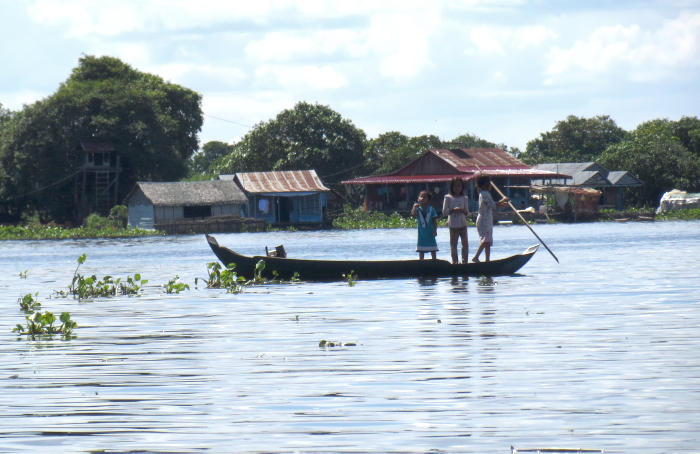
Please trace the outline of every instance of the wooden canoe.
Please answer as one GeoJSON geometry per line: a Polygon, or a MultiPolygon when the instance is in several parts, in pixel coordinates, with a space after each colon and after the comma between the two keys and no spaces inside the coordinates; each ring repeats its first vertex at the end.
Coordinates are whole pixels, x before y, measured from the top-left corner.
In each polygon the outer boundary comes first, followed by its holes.
{"type": "Polygon", "coordinates": [[[214,237],[206,235],[207,242],[218,259],[226,266],[234,263],[237,273],[249,279],[253,277],[256,265],[261,260],[265,262],[263,276],[272,278],[275,270],[280,278],[289,279],[297,272],[300,279],[308,281],[323,281],[344,280],[343,276],[352,272],[359,279],[396,278],[469,276],[494,276],[514,274],[527,263],[537,250],[539,245],[532,246],[522,253],[498,260],[464,264],[453,264],[444,260],[378,260],[374,261],[350,260],[322,260],[286,258],[263,256],[245,256],[219,245],[214,237]]]}

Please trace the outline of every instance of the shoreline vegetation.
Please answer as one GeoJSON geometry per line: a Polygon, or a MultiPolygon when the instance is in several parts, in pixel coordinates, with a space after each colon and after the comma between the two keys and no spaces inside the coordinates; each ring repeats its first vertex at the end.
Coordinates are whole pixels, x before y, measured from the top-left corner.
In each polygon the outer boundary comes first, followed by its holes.
{"type": "MultiPolygon", "coordinates": [[[[62,227],[54,224],[41,224],[35,220],[24,225],[0,225],[0,240],[35,240],[120,238],[154,236],[166,236],[165,232],[157,230],[147,230],[125,226],[121,220],[101,217],[97,215],[91,215],[84,226],[73,228],[62,227]]],[[[332,222],[332,228],[341,230],[389,228],[416,228],[416,219],[409,217],[405,217],[398,213],[364,212],[362,208],[351,208],[347,206],[332,222]]],[[[571,221],[537,219],[529,220],[531,224],[541,222],[553,223],[564,222],[584,223],[589,222],[643,221],[688,220],[700,220],[700,207],[667,212],[657,215],[650,209],[633,209],[622,211],[606,210],[591,218],[571,221]]],[[[446,227],[446,219],[439,220],[439,227],[446,227]]],[[[517,225],[520,221],[516,218],[512,222],[517,225]]],[[[473,219],[468,223],[474,226],[473,219]]],[[[293,226],[289,230],[296,230],[293,226]]]]}
{"type": "Polygon", "coordinates": [[[36,215],[30,217],[21,225],[0,225],[0,240],[40,240],[118,238],[153,236],[164,236],[165,232],[157,230],[147,230],[127,226],[128,210],[123,204],[113,207],[108,217],[104,217],[94,213],[87,217],[83,226],[77,227],[66,227],[52,223],[42,224],[36,215]]]}

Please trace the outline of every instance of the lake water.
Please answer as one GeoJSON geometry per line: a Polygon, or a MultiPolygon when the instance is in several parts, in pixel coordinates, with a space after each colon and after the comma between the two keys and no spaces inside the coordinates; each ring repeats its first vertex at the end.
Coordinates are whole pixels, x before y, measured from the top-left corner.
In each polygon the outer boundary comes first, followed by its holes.
{"type": "MultiPolygon", "coordinates": [[[[206,263],[216,261],[203,235],[145,239],[0,242],[0,452],[166,451],[171,452],[434,452],[499,453],[539,448],[588,449],[624,453],[700,453],[700,222],[632,222],[534,226],[561,261],[558,265],[543,247],[518,275],[487,279],[387,280],[254,286],[239,294],[193,286],[196,277],[206,277],[206,263]],[[88,254],[80,273],[126,277],[140,272],[149,282],[142,296],[103,298],[86,302],[51,296],[69,285],[80,254],[88,254]],[[69,312],[78,325],[75,339],[30,341],[10,331],[24,320],[16,298],[37,291],[44,310],[69,312]],[[166,294],[161,286],[177,275],[192,288],[179,294],[166,294]],[[320,349],[321,339],[357,345],[320,349]]],[[[217,234],[219,243],[248,254],[259,254],[267,247],[284,244],[289,256],[316,258],[414,258],[414,230],[369,230],[217,234]]],[[[494,258],[520,252],[537,241],[524,226],[497,226],[495,232],[494,258]]],[[[439,230],[440,257],[448,258],[447,230],[439,230]]],[[[474,252],[475,230],[470,229],[470,252],[474,252]]]]}

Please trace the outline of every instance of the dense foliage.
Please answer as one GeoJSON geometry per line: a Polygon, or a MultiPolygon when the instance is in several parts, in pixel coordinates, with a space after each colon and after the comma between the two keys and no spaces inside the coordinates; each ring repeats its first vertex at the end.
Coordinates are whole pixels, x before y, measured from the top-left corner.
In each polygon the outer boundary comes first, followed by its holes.
{"type": "Polygon", "coordinates": [[[625,169],[642,180],[644,184],[637,193],[636,204],[656,206],[662,194],[672,188],[695,192],[700,191],[700,119],[687,117],[678,122],[666,120],[653,120],[640,125],[619,143],[612,145],[603,152],[597,161],[609,169],[625,169]]]}
{"type": "Polygon", "coordinates": [[[78,222],[80,217],[76,204],[75,189],[82,162],[80,143],[90,142],[111,144],[120,155],[122,169],[119,185],[119,200],[123,198],[137,180],[155,181],[176,180],[186,175],[188,160],[198,148],[198,133],[202,126],[201,96],[192,90],[166,82],[158,76],[137,71],[116,58],[83,56],[69,78],[53,94],[10,115],[5,112],[0,114],[0,189],[0,213],[11,219],[18,219],[24,211],[37,211],[43,220],[78,222]]]}
{"type": "Polygon", "coordinates": [[[216,170],[220,173],[231,173],[244,171],[295,170],[314,169],[322,178],[342,176],[364,164],[365,133],[327,106],[300,102],[291,109],[284,110],[273,120],[259,124],[234,145],[233,152],[219,161],[216,170]]]}
{"type": "Polygon", "coordinates": [[[224,142],[218,141],[211,141],[204,144],[201,151],[192,156],[189,164],[190,168],[190,177],[193,177],[198,174],[208,176],[213,173],[217,161],[232,153],[234,147],[224,142]]]}
{"type": "Polygon", "coordinates": [[[621,128],[608,116],[599,116],[592,118],[582,118],[571,115],[565,120],[557,122],[553,130],[541,134],[539,138],[528,142],[525,152],[518,155],[519,159],[529,164],[553,162],[584,162],[595,161],[606,148],[621,141],[627,133],[621,128]]]}
{"type": "Polygon", "coordinates": [[[63,228],[56,225],[51,225],[31,224],[29,225],[6,225],[0,226],[0,240],[46,239],[65,239],[88,238],[116,238],[159,235],[165,235],[160,231],[147,230],[135,228],[113,228],[97,229],[85,227],[69,228],[63,228]]]}

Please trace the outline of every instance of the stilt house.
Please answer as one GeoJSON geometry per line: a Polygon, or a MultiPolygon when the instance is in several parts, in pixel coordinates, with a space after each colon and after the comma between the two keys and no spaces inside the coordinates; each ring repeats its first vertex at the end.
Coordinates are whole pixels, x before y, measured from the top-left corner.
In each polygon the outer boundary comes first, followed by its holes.
{"type": "Polygon", "coordinates": [[[442,207],[443,196],[449,191],[449,181],[457,175],[465,182],[465,192],[470,200],[470,211],[476,211],[478,207],[478,194],[475,190],[475,178],[479,175],[488,176],[513,202],[517,208],[525,208],[529,201],[528,187],[532,178],[544,178],[565,177],[552,171],[535,169],[523,163],[502,149],[492,148],[475,148],[471,149],[431,149],[395,172],[388,174],[363,177],[342,181],[344,185],[365,185],[364,210],[369,211],[373,210],[406,212],[410,209],[421,190],[429,190],[432,195],[431,204],[439,211],[442,207]]]}

